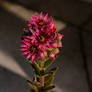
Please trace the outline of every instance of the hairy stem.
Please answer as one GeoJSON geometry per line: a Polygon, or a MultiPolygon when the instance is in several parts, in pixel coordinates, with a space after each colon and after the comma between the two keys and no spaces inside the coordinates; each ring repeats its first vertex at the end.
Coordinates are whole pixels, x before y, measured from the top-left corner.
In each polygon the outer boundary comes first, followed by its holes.
{"type": "Polygon", "coordinates": [[[40,76],[40,83],[43,88],[44,86],[44,76],[40,76]]]}

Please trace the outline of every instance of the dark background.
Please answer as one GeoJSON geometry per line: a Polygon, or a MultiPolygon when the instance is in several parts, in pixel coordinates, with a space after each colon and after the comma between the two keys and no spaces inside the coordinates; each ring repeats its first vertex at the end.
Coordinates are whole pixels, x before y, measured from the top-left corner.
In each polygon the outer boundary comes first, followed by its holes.
{"type": "MultiPolygon", "coordinates": [[[[28,10],[36,11],[40,13],[43,10],[44,14],[48,12],[49,16],[53,16],[56,20],[63,22],[66,26],[63,30],[58,30],[64,35],[63,40],[63,47],[64,48],[60,49],[60,53],[57,57],[53,65],[54,66],[58,66],[59,68],[55,77],[55,81],[54,82],[58,90],[59,87],[60,91],[55,91],[58,92],[92,92],[92,0],[44,0],[2,0],[0,1],[1,3],[0,4],[5,1],[13,3],[23,7],[28,10]]],[[[0,5],[0,51],[7,54],[9,56],[13,58],[21,68],[28,76],[32,78],[33,74],[33,72],[29,64],[25,63],[25,59],[21,54],[19,50],[20,41],[20,37],[22,32],[22,30],[25,24],[25,21],[19,17],[13,14],[13,13],[6,10],[2,7],[0,5]]],[[[0,92],[30,92],[30,88],[28,86],[26,82],[26,78],[23,77],[13,71],[8,69],[0,64],[0,92]]],[[[5,56],[3,57],[7,60],[2,62],[5,62],[8,66],[8,60],[5,56]]],[[[18,70],[15,68],[13,68],[13,70],[18,70]]],[[[2,61],[1,56],[0,61],[1,62],[2,61]]],[[[12,63],[12,67],[14,66],[12,63]]],[[[22,12],[24,11],[19,11],[22,12]]]]}

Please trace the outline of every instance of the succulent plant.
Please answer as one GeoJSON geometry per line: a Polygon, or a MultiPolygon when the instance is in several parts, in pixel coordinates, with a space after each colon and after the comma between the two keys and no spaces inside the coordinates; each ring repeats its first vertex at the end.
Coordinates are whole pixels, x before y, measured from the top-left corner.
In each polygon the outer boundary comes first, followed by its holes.
{"type": "Polygon", "coordinates": [[[34,79],[33,81],[29,80],[27,80],[27,82],[34,92],[51,92],[52,89],[56,87],[53,84],[54,76],[56,72],[57,68],[58,67],[55,67],[51,69],[48,71],[47,72],[47,68],[52,64],[55,59],[55,55],[59,53],[59,48],[57,47],[62,47],[62,42],[61,44],[62,36],[60,33],[58,33],[55,27],[55,23],[52,21],[52,17],[47,18],[48,16],[48,14],[47,14],[43,17],[42,11],[39,17],[37,13],[35,16],[30,17],[30,21],[29,19],[26,23],[27,24],[25,29],[24,27],[24,30],[21,38],[22,38],[21,44],[22,43],[21,47],[23,48],[19,49],[24,52],[21,54],[27,56],[27,60],[32,67],[34,72],[34,79]]]}

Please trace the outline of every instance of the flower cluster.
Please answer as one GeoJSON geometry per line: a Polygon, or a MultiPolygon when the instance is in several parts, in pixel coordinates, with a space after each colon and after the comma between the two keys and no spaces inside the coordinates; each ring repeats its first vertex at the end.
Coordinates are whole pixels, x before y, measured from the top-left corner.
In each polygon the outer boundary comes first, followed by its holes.
{"type": "Polygon", "coordinates": [[[27,56],[27,60],[30,60],[31,64],[35,59],[37,61],[40,60],[38,59],[43,60],[46,56],[52,59],[55,59],[55,54],[59,53],[59,51],[58,47],[62,47],[61,38],[62,40],[62,35],[58,33],[55,27],[55,23],[53,23],[52,18],[52,17],[47,18],[48,16],[48,15],[47,13],[44,17],[41,11],[40,17],[37,13],[35,16],[30,17],[30,20],[26,22],[27,26],[28,27],[24,28],[24,32],[22,36],[22,41],[21,41],[22,43],[21,48],[22,46],[21,51],[23,51],[22,55],[23,55],[27,56]]]}

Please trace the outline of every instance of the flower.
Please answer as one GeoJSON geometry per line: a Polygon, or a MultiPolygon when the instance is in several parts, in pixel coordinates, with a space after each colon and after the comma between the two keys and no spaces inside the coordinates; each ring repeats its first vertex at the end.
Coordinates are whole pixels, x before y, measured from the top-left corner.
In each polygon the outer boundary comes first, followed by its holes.
{"type": "Polygon", "coordinates": [[[22,39],[22,43],[21,47],[23,48],[19,49],[24,52],[21,54],[27,56],[27,60],[29,60],[31,57],[31,64],[34,60],[38,61],[39,58],[42,59],[44,58],[44,54],[42,50],[42,49],[39,48],[38,44],[34,42],[35,43],[33,43],[29,41],[24,39],[23,41],[22,39]]]}
{"type": "Polygon", "coordinates": [[[28,30],[25,31],[25,28],[24,30],[25,34],[24,33],[23,37],[29,39],[33,41],[35,41],[39,43],[39,47],[44,49],[46,52],[46,48],[47,46],[51,48],[56,47],[57,47],[56,41],[54,39],[56,38],[57,32],[55,27],[55,23],[52,22],[52,17],[51,17],[47,19],[48,14],[45,15],[45,17],[43,17],[42,11],[39,18],[37,13],[35,18],[34,16],[30,17],[31,20],[29,21],[27,21],[28,30]],[[29,32],[30,35],[28,35],[29,32]],[[24,35],[26,34],[26,36],[24,35]]]}
{"type": "Polygon", "coordinates": [[[32,41],[32,42],[36,41],[39,45],[39,48],[43,48],[46,52],[47,45],[49,48],[56,48],[57,46],[57,44],[55,40],[54,41],[54,37],[52,37],[50,32],[47,30],[42,30],[42,31],[38,29],[35,30],[37,31],[35,31],[31,29],[30,30],[33,35],[31,36],[24,36],[24,38],[26,38],[32,41]]]}
{"type": "Polygon", "coordinates": [[[42,11],[39,18],[38,14],[35,15],[37,16],[33,16],[29,18],[31,19],[28,21],[27,22],[29,27],[30,25],[32,29],[32,25],[34,27],[35,26],[41,29],[45,28],[47,25],[48,27],[52,20],[52,17],[51,17],[47,19],[48,15],[47,13],[44,18],[42,13],[42,11]]]}
{"type": "Polygon", "coordinates": [[[32,58],[31,61],[32,63],[35,60],[39,61],[37,60],[40,59],[44,59],[46,55],[47,56],[49,57],[47,58],[55,59],[55,55],[59,53],[59,51],[58,47],[62,47],[62,42],[61,44],[62,36],[60,33],[58,33],[55,27],[55,23],[52,21],[52,17],[49,17],[48,19],[48,15],[47,13],[44,17],[41,11],[41,13],[39,17],[37,13],[36,16],[33,16],[29,18],[31,19],[26,22],[27,25],[25,29],[24,27],[24,34],[23,32],[21,39],[22,37],[22,43],[21,47],[23,48],[20,50],[25,52],[21,54],[28,56],[27,57],[27,60],[31,60],[29,59],[32,58]],[[55,51],[52,50],[56,49],[55,50],[55,51]]]}

